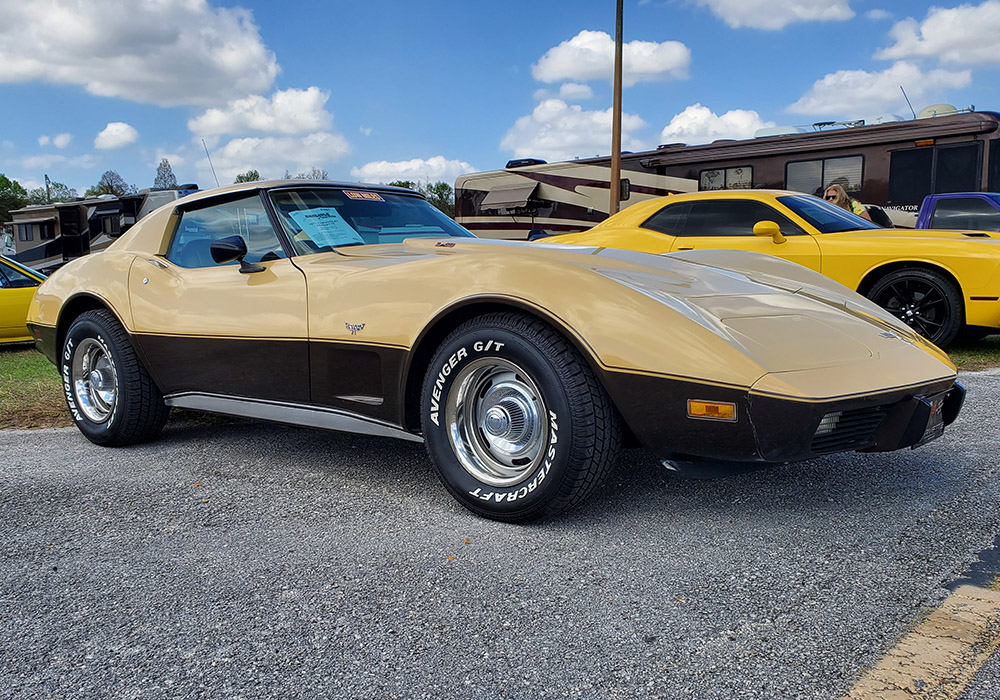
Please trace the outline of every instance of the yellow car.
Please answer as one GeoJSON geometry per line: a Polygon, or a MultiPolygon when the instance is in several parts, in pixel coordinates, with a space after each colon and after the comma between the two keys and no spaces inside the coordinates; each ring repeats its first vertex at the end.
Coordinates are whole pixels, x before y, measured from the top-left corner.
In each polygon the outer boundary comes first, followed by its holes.
{"type": "Polygon", "coordinates": [[[103,252],[73,260],[50,276],[34,294],[28,321],[38,348],[58,367],[70,413],[84,436],[98,445],[121,446],[155,438],[172,406],[422,441],[445,487],[469,510],[498,520],[521,521],[559,513],[579,503],[608,473],[621,440],[645,446],[675,469],[786,462],[846,451],[888,451],[922,444],[939,436],[958,414],[964,394],[948,356],[872,303],[813,271],[776,258],[739,251],[695,251],[662,257],[627,251],[477,239],[415,193],[405,189],[295,180],[247,183],[194,194],[147,215],[103,252]]]}
{"type": "Polygon", "coordinates": [[[7,258],[0,255],[0,344],[31,342],[33,339],[26,325],[26,319],[30,302],[36,289],[46,277],[7,258]]]}
{"type": "Polygon", "coordinates": [[[974,231],[884,229],[821,199],[795,192],[771,190],[729,190],[676,195],[634,204],[585,232],[549,237],[545,241],[629,249],[656,254],[697,249],[739,249],[778,256],[813,269],[862,294],[941,347],[952,341],[964,327],[982,333],[1000,330],[1000,234],[974,231]]]}

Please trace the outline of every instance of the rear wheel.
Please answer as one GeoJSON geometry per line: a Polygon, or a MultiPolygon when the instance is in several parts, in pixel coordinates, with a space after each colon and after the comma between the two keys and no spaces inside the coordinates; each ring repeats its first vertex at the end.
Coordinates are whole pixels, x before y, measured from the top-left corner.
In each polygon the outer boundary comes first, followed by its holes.
{"type": "Polygon", "coordinates": [[[944,346],[953,341],[963,325],[963,310],[961,293],[951,281],[938,272],[922,269],[902,269],[890,273],[877,280],[867,293],[868,298],[908,325],[914,330],[938,346],[944,346]]]}
{"type": "Polygon", "coordinates": [[[500,521],[521,522],[561,513],[581,503],[602,481],[614,463],[620,441],[620,421],[611,401],[581,356],[554,330],[540,321],[515,313],[493,313],[466,322],[445,339],[432,360],[424,380],[421,404],[422,427],[429,455],[444,485],[457,500],[477,514],[500,521]]]}
{"type": "Polygon", "coordinates": [[[121,446],[147,441],[160,433],[169,413],[162,396],[136,355],[125,330],[110,311],[101,309],[86,312],[73,321],[67,332],[60,359],[64,393],[71,416],[82,433],[94,443],[107,446],[121,446]]]}

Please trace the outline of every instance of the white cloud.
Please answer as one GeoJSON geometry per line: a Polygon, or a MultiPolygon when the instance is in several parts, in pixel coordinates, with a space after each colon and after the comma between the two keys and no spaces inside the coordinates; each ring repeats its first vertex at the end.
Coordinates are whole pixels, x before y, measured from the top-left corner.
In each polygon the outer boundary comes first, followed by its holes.
{"type": "Polygon", "coordinates": [[[375,161],[351,169],[351,177],[364,182],[386,183],[391,181],[404,180],[416,182],[436,182],[443,181],[451,183],[461,174],[476,172],[476,168],[464,161],[446,159],[442,156],[434,156],[427,159],[414,159],[402,161],[375,161]]]}
{"type": "Polygon", "coordinates": [[[365,136],[369,136],[373,133],[373,129],[371,127],[359,126],[359,132],[365,136]]]}
{"type": "Polygon", "coordinates": [[[85,169],[93,167],[96,161],[93,156],[89,155],[79,156],[71,158],[61,154],[47,153],[30,156],[26,156],[20,159],[19,163],[22,168],[29,171],[46,170],[58,165],[62,168],[80,168],[85,169]]]}
{"type": "Polygon", "coordinates": [[[253,95],[229,101],[225,108],[212,108],[188,122],[189,130],[202,137],[230,134],[263,133],[275,133],[288,134],[311,133],[327,129],[332,122],[332,115],[323,108],[329,97],[329,93],[313,86],[304,90],[292,89],[277,91],[269,99],[259,95],[253,95]]]}
{"type": "Polygon", "coordinates": [[[97,136],[94,141],[94,147],[98,149],[115,149],[120,148],[135,142],[139,136],[138,132],[129,124],[122,122],[110,122],[97,136]]]}
{"type": "Polygon", "coordinates": [[[66,147],[69,143],[72,137],[69,133],[61,133],[51,137],[47,135],[40,135],[37,141],[40,146],[54,145],[56,147],[61,149],[66,147]]]}
{"type": "Polygon", "coordinates": [[[696,0],[698,5],[708,8],[728,25],[733,28],[747,27],[759,29],[779,30],[792,23],[811,21],[837,21],[851,19],[855,14],[850,7],[850,0],[696,0]]]}
{"type": "MultiPolygon", "coordinates": [[[[293,175],[315,168],[326,169],[328,164],[345,156],[351,150],[346,140],[338,134],[319,132],[305,136],[263,137],[250,137],[233,139],[211,152],[211,159],[221,183],[232,182],[237,174],[254,168],[266,179],[282,178],[286,169],[293,175]]],[[[202,158],[197,164],[198,176],[204,184],[214,182],[208,160],[202,158]]]]}
{"type": "MultiPolygon", "coordinates": [[[[501,148],[512,152],[518,157],[536,157],[552,161],[564,160],[610,153],[611,147],[612,109],[601,111],[586,111],[577,105],[569,105],[564,101],[552,98],[539,103],[531,114],[519,118],[502,139],[501,148]]],[[[625,113],[622,117],[622,149],[627,150],[643,150],[644,145],[630,134],[646,125],[639,116],[625,113]]]]}
{"type": "Polygon", "coordinates": [[[165,106],[211,104],[268,89],[279,71],[274,54],[264,46],[251,12],[242,8],[214,8],[205,0],[77,0],[71,3],[58,0],[0,0],[0,82],[43,81],[58,84],[81,85],[91,94],[165,106]]]}
{"type": "Polygon", "coordinates": [[[566,100],[585,100],[593,98],[593,91],[591,87],[585,84],[575,83],[569,82],[560,86],[559,93],[559,98],[566,100]]]}
{"type": "Polygon", "coordinates": [[[699,103],[686,107],[681,113],[675,115],[661,133],[661,143],[683,142],[690,144],[706,143],[719,139],[740,139],[751,138],[758,129],[766,127],[775,126],[774,122],[764,121],[755,110],[731,110],[721,115],[717,115],[699,103]]]}
{"type": "MultiPolygon", "coordinates": [[[[572,38],[548,50],[532,68],[532,74],[536,80],[546,83],[553,83],[566,80],[581,82],[598,79],[612,80],[614,57],[614,41],[609,34],[599,31],[583,30],[572,38]]],[[[637,83],[671,78],[678,79],[686,78],[691,59],[690,50],[682,43],[675,41],[666,41],[661,43],[635,40],[623,45],[622,83],[627,87],[637,83]]]]}
{"type": "Polygon", "coordinates": [[[887,59],[897,59],[915,57],[936,57],[946,63],[963,65],[1000,62],[1000,0],[987,0],[978,6],[964,5],[953,8],[932,7],[922,22],[909,18],[895,24],[889,32],[895,44],[876,53],[876,58],[887,59]]]}
{"type": "Polygon", "coordinates": [[[873,9],[866,12],[865,16],[869,19],[878,21],[881,20],[889,19],[893,16],[891,13],[883,9],[873,9]]]}
{"type": "Polygon", "coordinates": [[[873,73],[860,70],[843,70],[832,73],[815,82],[808,92],[788,108],[791,113],[846,117],[855,117],[860,114],[890,111],[908,111],[900,86],[906,90],[911,102],[932,100],[941,101],[935,95],[952,88],[966,87],[971,81],[971,73],[967,71],[932,70],[925,72],[915,65],[904,61],[900,61],[884,71],[873,73]]]}

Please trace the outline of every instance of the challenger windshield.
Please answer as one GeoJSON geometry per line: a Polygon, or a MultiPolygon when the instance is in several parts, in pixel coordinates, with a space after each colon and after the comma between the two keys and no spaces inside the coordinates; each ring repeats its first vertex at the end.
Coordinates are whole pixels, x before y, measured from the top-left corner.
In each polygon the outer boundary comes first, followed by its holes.
{"type": "Polygon", "coordinates": [[[349,245],[366,245],[399,242],[410,237],[473,237],[473,235],[420,197],[366,189],[307,188],[271,191],[270,197],[281,224],[298,254],[307,254],[349,245]]]}
{"type": "Polygon", "coordinates": [[[841,208],[831,203],[810,195],[790,195],[777,197],[777,201],[790,209],[804,219],[821,233],[832,233],[853,230],[882,228],[877,225],[841,208]]]}

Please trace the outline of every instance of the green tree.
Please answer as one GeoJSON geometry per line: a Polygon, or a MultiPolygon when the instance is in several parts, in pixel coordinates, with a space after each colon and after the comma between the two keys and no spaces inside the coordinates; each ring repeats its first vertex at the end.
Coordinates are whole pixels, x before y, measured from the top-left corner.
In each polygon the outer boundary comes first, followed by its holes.
{"type": "Polygon", "coordinates": [[[399,180],[386,183],[390,186],[400,187],[413,190],[415,191],[419,191],[419,188],[416,183],[406,180],[399,180]]]}
{"type": "Polygon", "coordinates": [[[79,196],[76,190],[62,183],[56,182],[50,182],[48,192],[44,186],[30,189],[27,196],[29,204],[44,204],[52,202],[63,202],[75,199],[79,196]]]}
{"type": "Polygon", "coordinates": [[[157,169],[153,187],[157,189],[165,189],[176,188],[178,183],[167,158],[162,158],[157,169]]]}
{"type": "Polygon", "coordinates": [[[137,191],[134,185],[129,185],[120,174],[113,170],[109,170],[104,173],[97,184],[87,189],[84,196],[96,196],[106,194],[121,196],[128,194],[133,194],[137,191]]]}
{"type": "Polygon", "coordinates": [[[250,169],[243,173],[239,173],[236,177],[234,183],[242,183],[259,181],[263,179],[256,169],[250,169]]]}
{"type": "Polygon", "coordinates": [[[454,217],[454,190],[448,183],[441,181],[433,184],[429,183],[422,184],[407,180],[398,180],[387,183],[388,185],[410,189],[423,194],[427,201],[450,217],[454,217]]]}
{"type": "Polygon", "coordinates": [[[455,209],[454,190],[448,183],[441,181],[433,184],[428,183],[421,187],[420,190],[431,204],[450,217],[454,217],[455,209]]]}
{"type": "MultiPolygon", "coordinates": [[[[295,179],[304,179],[325,180],[329,179],[327,171],[319,168],[313,167],[310,171],[301,172],[295,176],[295,179]]],[[[287,176],[287,169],[286,174],[287,176]]]]}
{"type": "Polygon", "coordinates": [[[11,217],[9,211],[25,206],[28,202],[28,194],[24,187],[14,179],[13,181],[0,172],[0,222],[10,221],[11,217]]]}

